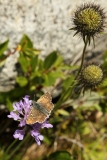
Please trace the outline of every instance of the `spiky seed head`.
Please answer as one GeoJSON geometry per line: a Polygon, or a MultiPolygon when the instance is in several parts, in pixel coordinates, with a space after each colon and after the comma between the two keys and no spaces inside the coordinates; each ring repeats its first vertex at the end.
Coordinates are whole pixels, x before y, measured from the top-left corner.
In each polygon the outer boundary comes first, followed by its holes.
{"type": "Polygon", "coordinates": [[[84,87],[89,88],[93,88],[100,84],[102,82],[103,78],[103,72],[101,68],[101,67],[98,66],[94,64],[91,64],[83,68],[82,72],[81,70],[80,79],[80,83],[82,83],[84,87]]]}
{"type": "Polygon", "coordinates": [[[74,35],[78,34],[79,32],[82,37],[85,43],[87,37],[89,41],[89,44],[92,37],[94,40],[94,36],[99,33],[103,31],[104,30],[105,20],[105,14],[103,10],[100,6],[101,5],[96,5],[92,3],[93,4],[89,3],[91,4],[84,4],[83,6],[77,7],[79,8],[75,11],[73,19],[74,27],[69,30],[74,30],[77,32],[74,35]]]}

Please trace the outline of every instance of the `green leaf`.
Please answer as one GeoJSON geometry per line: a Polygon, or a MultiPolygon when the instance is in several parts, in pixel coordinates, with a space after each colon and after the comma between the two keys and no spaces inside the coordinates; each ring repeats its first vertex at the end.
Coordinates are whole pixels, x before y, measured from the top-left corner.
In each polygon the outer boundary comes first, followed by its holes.
{"type": "Polygon", "coordinates": [[[1,44],[0,45],[0,57],[4,52],[6,50],[7,50],[9,40],[6,41],[1,44]]]}
{"type": "Polygon", "coordinates": [[[57,59],[58,55],[57,57],[57,52],[55,51],[53,52],[46,57],[44,63],[44,68],[46,69],[50,69],[57,59]]]}
{"type": "Polygon", "coordinates": [[[73,157],[71,157],[70,153],[66,151],[57,151],[53,153],[49,156],[49,158],[47,159],[52,160],[74,160],[73,157]]]}
{"type": "Polygon", "coordinates": [[[24,51],[24,53],[28,56],[32,56],[37,55],[41,52],[40,51],[33,48],[26,48],[24,51]]]}
{"type": "Polygon", "coordinates": [[[20,44],[22,48],[22,50],[28,48],[33,48],[33,43],[32,42],[28,36],[24,34],[20,42],[20,44]]]}
{"type": "Polygon", "coordinates": [[[38,56],[34,56],[36,57],[32,57],[30,63],[32,70],[32,71],[36,71],[36,69],[38,66],[38,56]]]}
{"type": "Polygon", "coordinates": [[[43,77],[45,81],[44,84],[44,85],[49,86],[53,85],[56,81],[57,78],[64,78],[62,73],[61,72],[53,71],[52,72],[48,72],[50,73],[44,75],[44,77],[43,77]]]}
{"type": "Polygon", "coordinates": [[[31,79],[29,80],[31,80],[35,79],[36,81],[37,77],[44,79],[42,77],[43,75],[44,74],[39,71],[33,71],[35,72],[31,72],[31,74],[29,78],[31,79]]]}
{"type": "Polygon", "coordinates": [[[34,55],[38,55],[40,52],[40,50],[34,49],[32,51],[34,55]]]}
{"type": "Polygon", "coordinates": [[[44,69],[44,62],[40,59],[38,59],[38,71],[43,71],[44,69]]]}
{"type": "Polygon", "coordinates": [[[63,61],[63,57],[61,55],[57,55],[57,58],[54,64],[54,66],[61,66],[61,64],[63,61]]]}
{"type": "Polygon", "coordinates": [[[63,83],[62,86],[63,86],[63,90],[64,92],[69,88],[73,81],[73,77],[69,76],[71,77],[66,78],[63,83]]]}
{"type": "Polygon", "coordinates": [[[43,76],[42,78],[42,74],[39,78],[39,76],[36,76],[32,81],[32,83],[36,85],[37,84],[38,85],[42,85],[44,81],[43,76]]]}
{"type": "Polygon", "coordinates": [[[16,78],[16,82],[22,87],[26,86],[28,82],[28,81],[25,77],[21,76],[20,76],[16,78]]]}
{"type": "Polygon", "coordinates": [[[29,64],[30,62],[25,58],[26,57],[20,54],[20,56],[18,60],[21,66],[23,71],[26,72],[28,71],[29,64]]]}
{"type": "Polygon", "coordinates": [[[14,110],[13,109],[12,103],[8,97],[6,100],[7,104],[6,105],[9,110],[10,111],[14,110]]]}
{"type": "Polygon", "coordinates": [[[5,41],[4,43],[0,44],[0,66],[1,68],[4,64],[7,57],[8,56],[4,55],[4,51],[7,49],[9,40],[5,41]]]}
{"type": "Polygon", "coordinates": [[[67,110],[61,109],[59,109],[55,112],[64,116],[69,116],[70,115],[69,112],[65,111],[67,110]]]}
{"type": "Polygon", "coordinates": [[[107,78],[105,78],[103,82],[101,84],[102,87],[107,87],[107,78]]]}
{"type": "Polygon", "coordinates": [[[0,67],[1,67],[5,64],[6,58],[5,54],[4,56],[0,56],[0,61],[1,59],[0,63],[0,67]]]}

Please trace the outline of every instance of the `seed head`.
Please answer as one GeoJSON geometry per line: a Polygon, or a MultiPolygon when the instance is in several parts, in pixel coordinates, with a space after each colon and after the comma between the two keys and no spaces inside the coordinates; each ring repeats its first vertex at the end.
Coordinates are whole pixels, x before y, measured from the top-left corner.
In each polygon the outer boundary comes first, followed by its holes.
{"type": "Polygon", "coordinates": [[[83,70],[82,70],[79,78],[80,80],[80,85],[81,83],[84,87],[85,88],[94,88],[102,82],[103,78],[103,72],[101,68],[101,67],[98,66],[94,64],[91,64],[83,68],[83,70]]]}
{"type": "Polygon", "coordinates": [[[77,7],[79,8],[75,11],[73,19],[74,27],[69,30],[73,30],[77,32],[73,35],[75,35],[79,33],[82,37],[84,41],[85,43],[87,37],[90,45],[90,41],[92,37],[94,40],[94,36],[103,31],[104,30],[105,18],[105,12],[104,14],[102,7],[101,9],[100,5],[96,5],[92,3],[93,4],[89,3],[91,4],[84,4],[83,6],[77,7]]]}

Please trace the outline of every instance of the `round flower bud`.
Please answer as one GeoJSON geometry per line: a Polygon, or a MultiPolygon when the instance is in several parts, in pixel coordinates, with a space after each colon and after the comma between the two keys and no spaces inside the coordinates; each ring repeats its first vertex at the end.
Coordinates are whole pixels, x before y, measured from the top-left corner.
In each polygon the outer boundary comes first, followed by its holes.
{"type": "Polygon", "coordinates": [[[84,4],[83,6],[77,7],[79,8],[75,11],[73,20],[74,26],[71,30],[75,30],[76,31],[75,36],[79,32],[82,37],[85,43],[87,37],[88,38],[90,44],[90,39],[93,38],[94,40],[94,36],[102,31],[103,31],[105,22],[105,12],[104,14],[103,9],[101,9],[100,5],[96,5],[92,3],[93,4],[89,3],[91,4],[84,4]]]}
{"type": "Polygon", "coordinates": [[[92,65],[89,65],[83,68],[83,70],[81,72],[80,76],[80,80],[83,85],[84,86],[90,88],[91,87],[92,88],[101,83],[103,79],[103,73],[102,69],[98,66],[94,64],[90,64],[92,65]]]}

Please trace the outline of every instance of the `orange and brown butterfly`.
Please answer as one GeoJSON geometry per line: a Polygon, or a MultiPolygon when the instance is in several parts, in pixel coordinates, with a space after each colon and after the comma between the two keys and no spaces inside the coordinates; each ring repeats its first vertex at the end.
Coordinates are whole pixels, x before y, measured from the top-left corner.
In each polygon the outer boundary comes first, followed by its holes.
{"type": "Polygon", "coordinates": [[[26,121],[26,124],[31,125],[38,122],[38,123],[42,123],[48,118],[51,113],[52,109],[53,111],[54,106],[52,102],[52,98],[50,94],[51,93],[46,92],[48,93],[46,93],[37,100],[37,103],[36,101],[32,101],[32,104],[31,109],[26,121]]]}

